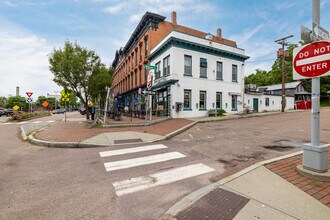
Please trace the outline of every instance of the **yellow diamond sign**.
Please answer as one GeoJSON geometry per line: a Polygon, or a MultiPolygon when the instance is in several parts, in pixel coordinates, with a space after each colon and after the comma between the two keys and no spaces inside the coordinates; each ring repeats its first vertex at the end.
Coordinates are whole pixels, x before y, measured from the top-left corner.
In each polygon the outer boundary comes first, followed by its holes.
{"type": "Polygon", "coordinates": [[[69,91],[63,90],[59,93],[65,98],[69,97],[70,93],[69,91]]]}
{"type": "Polygon", "coordinates": [[[16,105],[12,108],[17,111],[20,107],[17,105],[16,105]]]}

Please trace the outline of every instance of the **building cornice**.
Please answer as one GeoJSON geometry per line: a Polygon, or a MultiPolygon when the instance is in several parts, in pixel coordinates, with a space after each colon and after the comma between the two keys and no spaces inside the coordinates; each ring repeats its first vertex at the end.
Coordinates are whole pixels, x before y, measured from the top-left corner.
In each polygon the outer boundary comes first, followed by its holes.
{"type": "Polygon", "coordinates": [[[171,47],[175,47],[192,50],[199,52],[206,53],[219,56],[226,58],[237,60],[243,62],[249,58],[249,56],[244,55],[224,50],[201,44],[181,39],[173,37],[171,37],[166,41],[157,49],[151,54],[148,56],[148,60],[151,61],[155,59],[165,51],[171,47]]]}

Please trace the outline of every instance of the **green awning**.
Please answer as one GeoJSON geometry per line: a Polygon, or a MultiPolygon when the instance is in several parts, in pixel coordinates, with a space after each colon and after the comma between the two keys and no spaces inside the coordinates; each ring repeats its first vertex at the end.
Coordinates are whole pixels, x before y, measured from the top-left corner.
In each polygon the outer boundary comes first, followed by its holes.
{"type": "Polygon", "coordinates": [[[170,80],[166,80],[166,81],[159,82],[151,87],[152,92],[153,91],[156,91],[160,89],[164,88],[170,85],[172,85],[179,81],[180,80],[171,79],[170,80]]]}

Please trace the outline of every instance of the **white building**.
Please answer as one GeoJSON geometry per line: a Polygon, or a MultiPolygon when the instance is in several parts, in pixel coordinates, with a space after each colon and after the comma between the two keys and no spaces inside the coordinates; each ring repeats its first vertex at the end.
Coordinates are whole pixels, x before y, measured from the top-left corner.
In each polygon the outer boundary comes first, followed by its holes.
{"type": "MultiPolygon", "coordinates": [[[[253,112],[262,112],[277,111],[281,111],[282,103],[282,96],[280,95],[276,95],[260,93],[245,93],[244,95],[244,99],[245,107],[251,110],[253,110],[253,112]]],[[[285,110],[290,110],[295,108],[295,100],[294,96],[286,96],[285,99],[285,110]]]]}
{"type": "Polygon", "coordinates": [[[230,46],[212,41],[212,35],[205,35],[205,38],[194,36],[176,31],[171,31],[151,52],[149,58],[150,64],[157,67],[151,90],[156,91],[157,95],[153,96],[152,109],[164,115],[168,115],[174,118],[199,117],[206,116],[209,109],[223,109],[230,114],[235,114],[243,111],[244,75],[244,61],[249,58],[244,54],[244,50],[239,48],[230,46]]]}

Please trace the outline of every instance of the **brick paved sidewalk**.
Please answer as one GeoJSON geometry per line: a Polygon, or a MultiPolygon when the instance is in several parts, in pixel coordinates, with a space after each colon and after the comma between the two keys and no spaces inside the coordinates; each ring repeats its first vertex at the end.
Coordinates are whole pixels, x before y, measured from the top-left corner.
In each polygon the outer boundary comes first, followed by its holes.
{"type": "MultiPolygon", "coordinates": [[[[305,192],[321,202],[330,208],[330,182],[319,181],[305,177],[298,173],[296,169],[297,165],[302,163],[302,155],[297,156],[285,159],[266,165],[267,168],[283,178],[299,188],[305,192]]],[[[328,159],[330,161],[330,150],[329,148],[328,159]]],[[[330,163],[329,168],[330,170],[330,163]]]]}
{"type": "Polygon", "coordinates": [[[145,127],[144,126],[132,127],[108,128],[88,128],[88,124],[80,122],[60,122],[56,123],[50,127],[36,134],[36,138],[41,140],[57,142],[79,142],[87,139],[102,133],[115,132],[131,131],[142,132],[146,131],[146,133],[153,134],[162,135],[166,135],[183,127],[189,124],[193,123],[193,121],[185,119],[172,119],[156,124],[145,127]]]}

